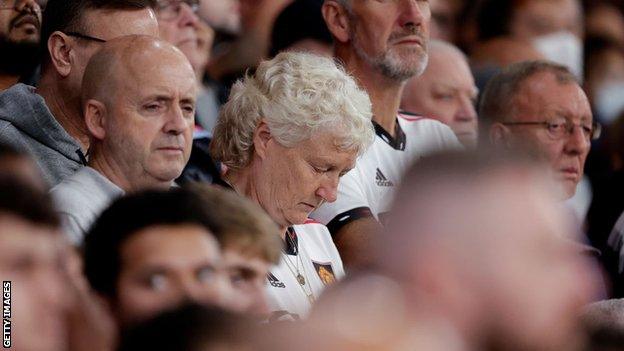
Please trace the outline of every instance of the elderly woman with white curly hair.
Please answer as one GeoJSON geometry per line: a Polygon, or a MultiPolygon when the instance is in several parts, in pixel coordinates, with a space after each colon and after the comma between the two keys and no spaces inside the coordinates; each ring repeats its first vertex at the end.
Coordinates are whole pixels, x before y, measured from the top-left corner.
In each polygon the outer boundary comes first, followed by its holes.
{"type": "Polygon", "coordinates": [[[211,155],[227,167],[222,179],[237,192],[257,202],[270,216],[279,227],[285,247],[280,264],[270,270],[266,292],[270,308],[275,318],[289,314],[295,318],[304,317],[313,302],[327,285],[344,275],[342,262],[326,226],[308,219],[308,215],[325,201],[335,202],[339,178],[355,166],[356,159],[372,143],[374,132],[371,120],[371,105],[368,95],[357,86],[356,82],[330,59],[303,53],[281,53],[271,60],[261,63],[254,74],[246,77],[233,85],[228,102],[222,108],[211,145],[211,155]]]}

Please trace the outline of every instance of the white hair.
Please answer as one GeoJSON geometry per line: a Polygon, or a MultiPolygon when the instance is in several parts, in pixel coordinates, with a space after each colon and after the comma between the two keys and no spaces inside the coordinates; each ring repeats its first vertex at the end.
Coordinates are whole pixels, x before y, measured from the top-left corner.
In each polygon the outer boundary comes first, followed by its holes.
{"type": "Polygon", "coordinates": [[[331,59],[307,53],[295,52],[282,52],[271,60],[262,62],[258,67],[254,75],[248,75],[234,84],[227,103],[222,107],[211,144],[211,154],[217,160],[222,162],[231,169],[241,169],[249,164],[253,151],[253,135],[262,119],[267,124],[273,137],[283,146],[290,147],[310,138],[316,132],[331,133],[335,138],[336,146],[342,150],[354,150],[361,155],[374,139],[374,131],[371,121],[372,116],[370,99],[365,91],[361,89],[353,79],[331,59]]]}

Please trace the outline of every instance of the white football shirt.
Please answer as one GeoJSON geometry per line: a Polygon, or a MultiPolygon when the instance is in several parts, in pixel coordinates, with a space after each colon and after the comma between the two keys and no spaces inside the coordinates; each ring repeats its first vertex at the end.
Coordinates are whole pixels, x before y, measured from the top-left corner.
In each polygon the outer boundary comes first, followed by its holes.
{"type": "Polygon", "coordinates": [[[449,149],[459,149],[463,148],[450,128],[439,121],[405,113],[398,113],[394,138],[380,126],[374,122],[376,137],[372,145],[357,161],[355,168],[342,177],[339,183],[337,200],[332,203],[326,203],[312,213],[311,217],[320,222],[327,225],[331,233],[335,233],[344,225],[359,218],[372,216],[383,224],[383,214],[389,211],[394,193],[408,167],[421,157],[434,152],[449,149]]]}
{"type": "Polygon", "coordinates": [[[286,319],[300,319],[306,317],[311,307],[313,300],[317,299],[326,287],[344,276],[344,268],[338,252],[329,232],[325,226],[313,220],[308,220],[305,224],[292,226],[287,234],[287,244],[279,264],[271,269],[267,278],[268,282],[266,286],[270,311],[272,312],[268,321],[286,319]],[[304,285],[300,284],[297,278],[299,274],[303,277],[304,285]]]}

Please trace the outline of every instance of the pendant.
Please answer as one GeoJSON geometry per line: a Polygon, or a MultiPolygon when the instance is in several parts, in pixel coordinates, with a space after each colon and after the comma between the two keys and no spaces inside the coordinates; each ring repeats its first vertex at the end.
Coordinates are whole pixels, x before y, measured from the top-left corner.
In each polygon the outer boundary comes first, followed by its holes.
{"type": "Polygon", "coordinates": [[[305,285],[306,283],[305,278],[300,274],[298,274],[296,278],[299,284],[301,285],[305,285]]]}

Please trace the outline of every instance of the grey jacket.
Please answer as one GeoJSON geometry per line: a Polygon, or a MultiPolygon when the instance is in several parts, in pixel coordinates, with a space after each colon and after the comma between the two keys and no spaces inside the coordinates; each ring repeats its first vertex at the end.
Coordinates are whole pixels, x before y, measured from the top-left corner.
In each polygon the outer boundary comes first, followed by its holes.
{"type": "Polygon", "coordinates": [[[51,113],[42,97],[35,92],[35,88],[24,84],[18,84],[0,93],[0,142],[10,145],[19,150],[27,152],[33,157],[40,168],[48,185],[53,186],[82,167],[81,161],[78,153],[81,149],[80,144],[65,131],[51,113]]]}
{"type": "Polygon", "coordinates": [[[67,178],[50,190],[50,193],[54,201],[63,223],[63,229],[73,244],[79,245],[82,243],[84,236],[98,216],[117,198],[124,195],[124,191],[93,168],[89,167],[84,167],[71,176],[67,178]]]}

